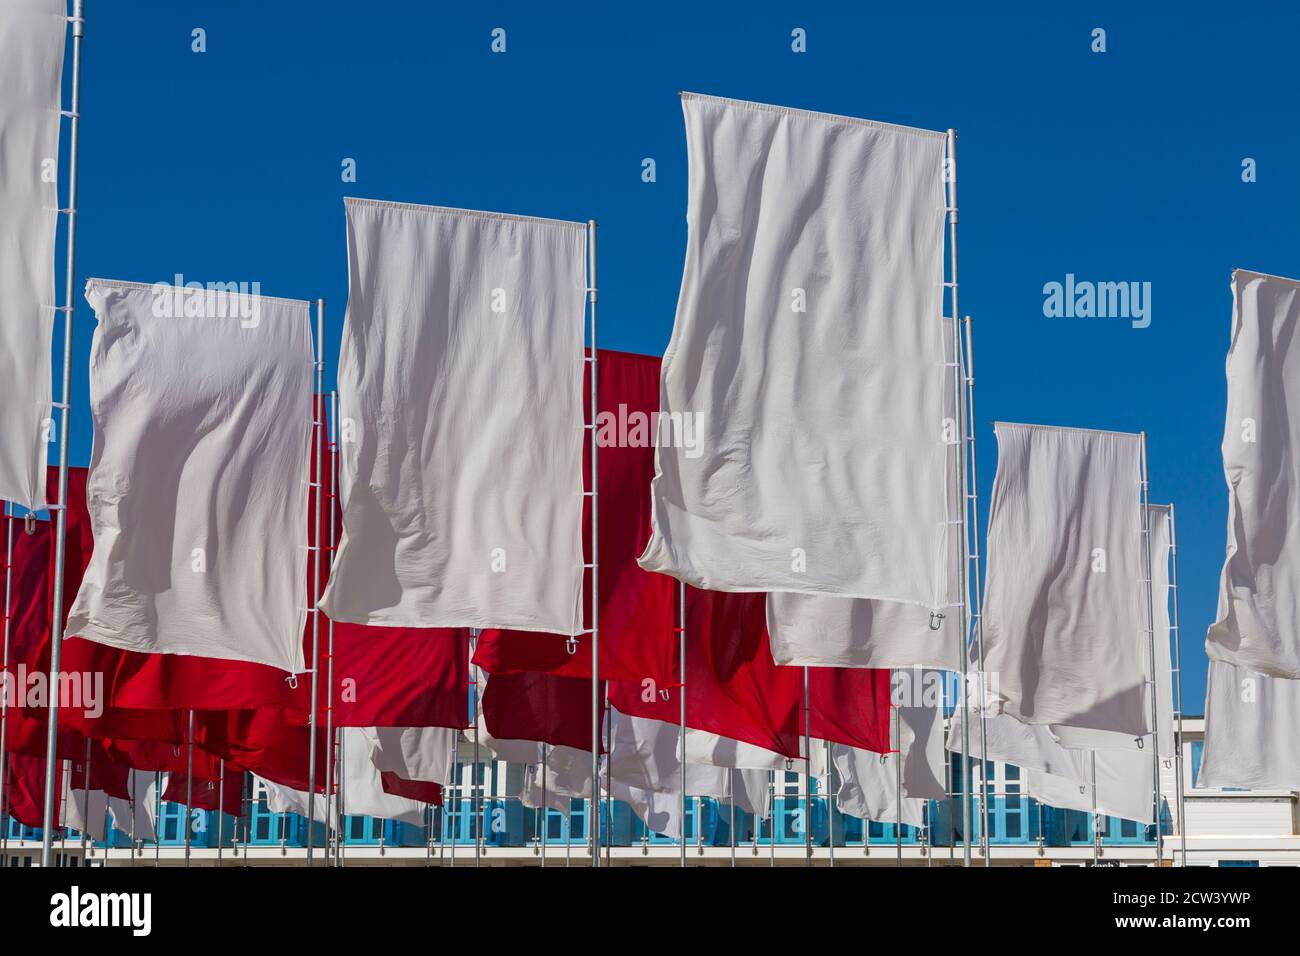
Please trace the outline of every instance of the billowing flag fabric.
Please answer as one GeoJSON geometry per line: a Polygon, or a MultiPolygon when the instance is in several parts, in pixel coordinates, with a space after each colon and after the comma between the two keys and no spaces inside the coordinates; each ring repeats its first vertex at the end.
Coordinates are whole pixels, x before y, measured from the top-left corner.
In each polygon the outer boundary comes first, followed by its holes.
{"type": "Polygon", "coordinates": [[[390,771],[381,771],[381,785],[385,794],[439,807],[444,805],[443,789],[440,784],[419,780],[410,780],[390,771]]]}
{"type": "Polygon", "coordinates": [[[0,9],[0,209],[5,210],[0,220],[0,498],[36,511],[47,502],[46,475],[47,437],[52,421],[52,388],[51,345],[57,302],[54,277],[54,251],[59,215],[58,183],[53,166],[59,156],[61,87],[67,20],[66,0],[7,0],[0,9]]]}
{"type": "MultiPolygon", "coordinates": [[[[590,679],[563,677],[543,673],[520,672],[492,676],[483,692],[482,709],[487,732],[494,738],[502,740],[530,740],[590,751],[592,744],[592,688],[590,679]]],[[[604,691],[602,686],[599,699],[601,719],[604,712],[604,691]]]]}
{"type": "Polygon", "coordinates": [[[339,361],[341,483],[344,529],[322,606],[335,621],[398,627],[496,627],[569,634],[578,629],[582,584],[582,479],[586,232],[583,224],[349,198],[346,202],[349,257],[349,300],[339,361]]]}
{"type": "Polygon", "coordinates": [[[1067,726],[1140,735],[1150,732],[1150,711],[1144,688],[1149,671],[1140,488],[1141,472],[1141,436],[1121,433],[996,423],[999,457],[989,513],[986,596],[983,608],[986,673],[998,675],[988,708],[1031,724],[1067,726]]]}
{"type": "Polygon", "coordinates": [[[241,816],[243,808],[244,772],[231,768],[225,771],[223,779],[205,779],[195,776],[192,786],[187,787],[187,775],[183,772],[172,772],[167,775],[162,800],[184,805],[188,802],[190,806],[213,812],[220,811],[233,816],[241,816]]]}
{"type": "MultiPolygon", "coordinates": [[[[140,771],[158,772],[170,774],[186,774],[192,766],[195,776],[210,779],[217,779],[221,772],[219,758],[208,753],[198,746],[190,747],[152,741],[113,739],[102,742],[111,759],[127,767],[140,771]]],[[[227,769],[228,775],[238,771],[227,769]]]]}
{"type": "Polygon", "coordinates": [[[101,841],[105,839],[108,831],[108,796],[104,791],[73,786],[69,777],[65,774],[62,802],[63,824],[72,830],[90,835],[94,840],[101,841]]]}
{"type": "Polygon", "coordinates": [[[1295,341],[1300,319],[1300,282],[1235,269],[1232,277],[1233,323],[1226,365],[1227,409],[1222,453],[1228,490],[1228,533],[1227,554],[1221,577],[1217,618],[1208,631],[1206,649],[1209,658],[1277,677],[1300,679],[1300,422],[1294,412],[1300,405],[1300,348],[1295,341]]]}
{"type": "Polygon", "coordinates": [[[1068,776],[1048,774],[1032,769],[1025,770],[1026,794],[1049,806],[1111,815],[1145,824],[1155,823],[1154,770],[1150,754],[1120,750],[1071,750],[1070,754],[1075,764],[1075,772],[1068,776]]]}
{"type": "Polygon", "coordinates": [[[393,794],[384,788],[379,768],[375,766],[364,728],[345,728],[341,731],[342,751],[339,770],[342,780],[342,807],[347,814],[397,820],[418,825],[423,824],[426,810],[424,802],[393,794]]]}
{"type": "Polygon", "coordinates": [[[1252,671],[1247,667],[1211,660],[1207,681],[1205,739],[1201,765],[1195,783],[1198,788],[1216,788],[1227,787],[1300,791],[1300,716],[1300,681],[1274,677],[1252,671]]]}
{"type": "MultiPolygon", "coordinates": [[[[677,670],[677,644],[674,629],[676,584],[668,577],[643,571],[636,560],[650,532],[650,500],[645,491],[653,478],[659,402],[659,358],[598,349],[598,390],[597,405],[600,615],[599,620],[599,665],[602,679],[671,683],[677,670]]],[[[528,632],[487,630],[480,637],[475,654],[475,663],[492,673],[528,670],[577,677],[591,675],[590,635],[584,634],[571,641],[566,634],[543,638],[528,632]]],[[[590,499],[584,509],[584,544],[589,541],[590,499]]],[[[590,487],[589,445],[585,447],[586,487],[590,487]]],[[[590,629],[588,601],[583,603],[584,629],[590,629]]],[[[590,594],[590,575],[588,571],[584,592],[590,594]]]]}
{"type": "Polygon", "coordinates": [[[552,809],[569,815],[573,808],[572,804],[575,799],[589,799],[592,795],[592,767],[591,752],[564,746],[546,748],[546,761],[528,765],[521,793],[521,801],[525,807],[535,809],[552,809]]]}
{"type": "MultiPolygon", "coordinates": [[[[1159,754],[1162,759],[1174,755],[1173,686],[1171,641],[1175,636],[1171,630],[1170,609],[1170,526],[1168,505],[1149,505],[1149,522],[1151,534],[1153,608],[1155,665],[1155,681],[1159,754]]],[[[1088,749],[1127,750],[1144,753],[1149,763],[1153,744],[1151,734],[1139,736],[1055,725],[1051,730],[1066,748],[1088,749]]],[[[1144,708],[1150,708],[1149,685],[1144,688],[1144,708]]]]}
{"type": "Polygon", "coordinates": [[[952,389],[942,314],[945,136],[936,132],[683,93],[690,177],[686,263],[674,328],[663,363],[661,409],[677,434],[659,446],[653,490],[653,535],[641,559],[642,567],[717,591],[787,591],[903,601],[933,608],[945,598],[943,555],[951,494],[946,485],[947,435],[944,395],[952,389]]]}
{"type": "Polygon", "coordinates": [[[114,827],[136,840],[152,842],[156,840],[156,830],[158,795],[158,780],[156,774],[130,770],[131,797],[126,799],[108,796],[108,811],[114,827]]]}
{"type": "MultiPolygon", "coordinates": [[[[311,736],[308,728],[295,726],[285,721],[283,713],[273,710],[196,713],[196,754],[200,749],[213,758],[225,759],[228,774],[233,769],[243,769],[291,788],[306,791],[309,787],[311,736]]],[[[326,782],[324,770],[329,741],[322,728],[316,732],[316,789],[323,792],[326,782]]],[[[219,771],[205,769],[201,775],[214,780],[219,771]]],[[[212,759],[209,768],[216,764],[212,759]]]]}
{"type": "Polygon", "coordinates": [[[360,729],[370,749],[371,760],[383,774],[391,773],[403,780],[444,784],[452,782],[456,742],[460,736],[458,731],[439,727],[375,727],[360,729]]]}
{"type": "Polygon", "coordinates": [[[885,754],[870,752],[834,743],[832,747],[832,759],[840,778],[840,786],[837,796],[837,807],[841,813],[859,818],[884,822],[895,822],[918,827],[924,824],[925,800],[905,796],[899,801],[898,754],[885,754]]]}
{"type": "MultiPolygon", "coordinates": [[[[781,665],[882,668],[925,666],[959,669],[961,646],[958,627],[931,625],[938,622],[927,607],[897,602],[836,598],[776,591],[768,595],[767,614],[774,659],[781,665]]],[[[946,615],[956,615],[955,609],[940,612],[946,615]]]]}
{"type": "MultiPolygon", "coordinates": [[[[6,760],[6,772],[8,779],[6,790],[6,808],[9,816],[28,827],[40,828],[43,822],[43,812],[45,788],[46,764],[44,757],[35,757],[19,753],[9,753],[6,760]]],[[[61,759],[55,768],[56,793],[63,792],[63,764],[61,759]]],[[[54,807],[54,824],[59,825],[59,808],[57,800],[54,807]]]]}
{"type": "Polygon", "coordinates": [[[95,549],[68,622],[67,633],[128,650],[245,660],[296,672],[303,671],[302,637],[307,601],[304,575],[313,362],[308,303],[234,293],[90,280],[86,292],[99,320],[92,343],[90,396],[95,433],[87,501],[95,530],[95,549]]]}

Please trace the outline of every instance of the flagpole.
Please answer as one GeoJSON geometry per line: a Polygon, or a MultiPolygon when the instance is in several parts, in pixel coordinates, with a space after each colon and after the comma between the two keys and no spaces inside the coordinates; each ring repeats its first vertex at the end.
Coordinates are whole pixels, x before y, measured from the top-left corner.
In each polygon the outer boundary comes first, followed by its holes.
{"type": "Polygon", "coordinates": [[[541,764],[542,768],[541,778],[542,782],[542,795],[540,812],[541,820],[540,853],[542,867],[546,867],[546,830],[548,822],[547,786],[546,782],[547,764],[547,746],[543,743],[540,748],[542,760],[541,764]]]}
{"type": "Polygon", "coordinates": [[[1169,506],[1169,516],[1172,606],[1172,632],[1174,656],[1173,664],[1174,694],[1175,692],[1177,738],[1174,749],[1175,771],[1181,857],[1181,867],[1187,867],[1185,786],[1184,782],[1183,749],[1184,744],[1179,617],[1178,565],[1176,531],[1175,507],[1172,502],[1169,506]]]}
{"type": "MultiPolygon", "coordinates": [[[[85,745],[85,761],[83,769],[83,792],[86,805],[88,811],[90,806],[89,793],[90,793],[89,780],[89,772],[91,752],[91,738],[87,737],[85,745]]],[[[82,837],[82,848],[84,853],[88,834],[83,832],[82,837]]],[[[72,791],[71,781],[69,781],[68,791],[70,795],[72,791]]]]}
{"type": "Polygon", "coordinates": [[[324,356],[323,336],[325,300],[319,297],[316,301],[316,317],[314,349],[315,387],[312,398],[312,419],[315,486],[314,532],[311,548],[313,561],[312,592],[309,596],[312,628],[310,674],[310,689],[306,856],[304,865],[312,867],[314,858],[314,815],[316,772],[317,709],[318,691],[320,614],[318,604],[321,588],[321,580],[322,510],[324,482],[323,454],[324,434],[322,415],[324,356]]]}
{"type": "Polygon", "coordinates": [[[191,708],[188,717],[186,799],[184,819],[184,858],[186,867],[190,866],[191,846],[191,817],[193,774],[193,744],[195,723],[194,712],[191,708]]]}
{"type": "MultiPolygon", "coordinates": [[[[962,731],[962,772],[961,776],[963,827],[963,867],[971,867],[971,841],[972,819],[969,795],[972,784],[972,767],[970,757],[969,709],[967,702],[969,683],[969,644],[966,598],[969,565],[967,553],[968,533],[965,481],[965,454],[959,443],[958,505],[960,528],[958,590],[958,607],[961,686],[958,703],[963,710],[962,731]]],[[[947,215],[949,227],[950,280],[947,284],[950,292],[951,319],[953,327],[952,349],[954,402],[957,407],[961,405],[961,347],[957,327],[959,311],[957,242],[958,208],[956,149],[956,131],[950,127],[946,134],[945,176],[947,191],[947,215]]]]}
{"type": "Polygon", "coordinates": [[[155,868],[160,865],[161,824],[162,818],[161,810],[162,796],[162,779],[160,770],[155,772],[155,868]]]}
{"type": "Polygon", "coordinates": [[[901,713],[897,707],[893,707],[892,712],[894,728],[894,742],[896,797],[896,844],[897,866],[903,867],[902,817],[903,805],[901,735],[901,713]]]}
{"type": "Polygon", "coordinates": [[[51,634],[49,711],[46,746],[45,789],[43,805],[41,867],[51,866],[55,801],[58,701],[57,689],[64,623],[64,562],[66,542],[66,515],[71,371],[76,263],[77,199],[79,149],[81,56],[84,33],[84,0],[73,0],[73,14],[71,18],[73,50],[70,126],[67,245],[65,272],[62,374],[60,410],[58,485],[57,504],[49,506],[55,525],[51,634]]]}
{"type": "Polygon", "coordinates": [[[970,560],[973,566],[974,585],[970,595],[975,636],[979,690],[980,719],[979,731],[981,762],[981,843],[984,866],[991,866],[991,856],[988,793],[983,771],[987,764],[986,691],[983,620],[982,612],[983,578],[979,537],[980,523],[975,427],[974,392],[973,342],[971,317],[967,314],[964,319],[965,344],[964,361],[965,380],[964,439],[968,464],[963,466],[963,474],[967,482],[965,498],[970,510],[969,534],[962,537],[968,544],[970,560]]]}
{"type": "Polygon", "coordinates": [[[592,796],[589,807],[589,840],[591,848],[591,867],[599,867],[600,813],[599,773],[600,743],[599,618],[598,497],[598,433],[597,424],[598,402],[597,313],[598,286],[597,279],[596,221],[592,218],[587,225],[588,277],[588,293],[590,324],[590,354],[587,360],[590,364],[589,398],[590,406],[590,458],[591,490],[587,493],[590,498],[591,564],[590,625],[592,656],[591,695],[592,717],[592,796]]]}
{"type": "Polygon", "coordinates": [[[729,768],[728,789],[730,797],[730,816],[731,820],[730,833],[730,863],[733,869],[736,865],[736,846],[737,842],[736,823],[735,771],[735,767],[729,768]]]}
{"type": "Polygon", "coordinates": [[[1096,767],[1096,751],[1089,751],[1091,764],[1092,813],[1093,833],[1093,855],[1094,867],[1100,860],[1101,834],[1097,798],[1096,767]]]}
{"type": "Polygon", "coordinates": [[[686,584],[679,581],[678,590],[679,686],[679,779],[680,789],[679,800],[682,825],[679,866],[683,868],[687,867],[687,856],[685,842],[685,832],[687,789],[686,692],[686,584]]]}
{"type": "Polygon", "coordinates": [[[824,799],[827,813],[829,862],[830,868],[835,866],[834,844],[835,830],[834,826],[835,810],[833,803],[832,784],[832,772],[833,764],[830,740],[823,740],[823,750],[826,768],[825,777],[826,781],[824,799]]]}
{"type": "MultiPolygon", "coordinates": [[[[470,782],[471,790],[471,804],[474,822],[475,852],[475,867],[481,866],[482,848],[482,815],[481,792],[478,778],[480,758],[479,735],[476,731],[473,742],[473,764],[470,782]]],[[[471,666],[473,677],[473,711],[477,713],[480,690],[480,672],[478,666],[472,663],[476,645],[476,640],[480,632],[478,628],[469,628],[471,666]]]]}
{"type": "MultiPolygon", "coordinates": [[[[8,681],[11,638],[11,590],[13,547],[14,541],[12,504],[5,502],[6,541],[3,634],[3,656],[0,665],[0,673],[8,681]]],[[[8,834],[7,811],[8,785],[7,752],[7,708],[9,693],[0,691],[0,829],[0,849],[7,849],[8,834]]]]}
{"type": "Polygon", "coordinates": [[[809,669],[805,665],[803,669],[804,741],[804,820],[805,842],[805,866],[813,867],[812,818],[813,814],[812,797],[810,710],[809,669]]]}
{"type": "MultiPolygon", "coordinates": [[[[337,865],[338,845],[342,838],[334,813],[335,807],[335,767],[334,762],[335,730],[333,722],[334,658],[334,623],[332,618],[327,620],[326,701],[326,744],[325,763],[326,793],[326,866],[331,865],[331,851],[334,864],[337,865]]],[[[336,525],[338,477],[338,391],[330,391],[329,449],[330,475],[329,493],[325,500],[329,511],[329,549],[332,562],[337,543],[336,537],[337,531],[336,525]]]]}
{"type": "Polygon", "coordinates": [[[1145,570],[1145,590],[1147,605],[1147,632],[1150,668],[1150,707],[1152,746],[1155,836],[1156,840],[1156,866],[1163,866],[1162,799],[1160,780],[1160,754],[1158,708],[1158,681],[1156,663],[1154,625],[1153,562],[1151,547],[1149,485],[1146,432],[1140,433],[1141,449],[1141,471],[1142,535],[1145,570]]]}
{"type": "Polygon", "coordinates": [[[223,861],[224,799],[224,758],[220,758],[219,762],[217,824],[217,867],[221,866],[223,861]]]}

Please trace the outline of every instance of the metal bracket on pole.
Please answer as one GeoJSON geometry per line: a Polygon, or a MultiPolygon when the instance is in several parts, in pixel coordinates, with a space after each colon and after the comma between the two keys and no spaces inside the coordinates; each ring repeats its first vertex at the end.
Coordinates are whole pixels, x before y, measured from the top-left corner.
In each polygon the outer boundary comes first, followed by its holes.
{"type": "Polygon", "coordinates": [[[590,623],[592,656],[591,699],[592,792],[588,816],[589,840],[591,848],[591,867],[600,867],[600,771],[601,709],[599,667],[599,627],[598,432],[595,427],[598,417],[597,264],[596,239],[597,224],[594,219],[587,222],[588,279],[590,371],[589,394],[591,428],[590,449],[591,499],[590,521],[591,563],[590,623]]]}
{"type": "Polygon", "coordinates": [[[308,517],[313,521],[312,554],[312,593],[309,597],[312,629],[309,694],[308,776],[305,865],[311,867],[314,861],[314,829],[315,825],[317,712],[319,660],[320,612],[318,605],[321,595],[321,555],[324,460],[323,452],[325,442],[323,396],[324,315],[325,301],[319,297],[316,301],[316,320],[314,342],[316,380],[313,396],[313,441],[315,500],[314,514],[308,517]]]}

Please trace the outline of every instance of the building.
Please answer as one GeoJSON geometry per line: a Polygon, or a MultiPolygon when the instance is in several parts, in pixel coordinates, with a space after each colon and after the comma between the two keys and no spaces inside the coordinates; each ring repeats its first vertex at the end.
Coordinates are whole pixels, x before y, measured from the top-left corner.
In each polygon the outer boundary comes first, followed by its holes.
{"type": "MultiPolygon", "coordinates": [[[[483,865],[588,865],[586,801],[574,800],[572,814],[526,808],[519,798],[524,768],[498,761],[482,763],[475,781],[470,747],[466,745],[443,808],[430,808],[431,827],[347,816],[341,856],[345,865],[474,865],[476,845],[474,802],[481,799],[484,822],[480,860],[483,865]]],[[[1186,834],[1180,832],[1175,785],[1177,760],[1164,761],[1163,858],[1167,866],[1181,861],[1185,844],[1187,865],[1230,866],[1300,865],[1300,820],[1296,793],[1282,791],[1208,790],[1197,786],[1204,727],[1202,718],[1186,718],[1181,735],[1182,768],[1186,790],[1186,834]]],[[[989,863],[998,866],[1154,865],[1157,853],[1155,828],[1116,818],[1044,806],[1024,794],[1019,768],[993,763],[989,768],[989,863]]],[[[690,865],[803,865],[806,859],[802,775],[797,768],[773,775],[773,815],[756,826],[752,817],[701,797],[687,801],[686,858],[690,865]]],[[[819,865],[912,865],[961,865],[960,801],[931,801],[924,829],[845,817],[814,787],[811,817],[814,862],[819,865]]],[[[191,865],[303,864],[309,835],[302,816],[267,812],[264,794],[251,794],[251,810],[240,820],[224,815],[218,840],[217,814],[194,809],[190,839],[191,865]]],[[[74,833],[55,844],[69,865],[175,865],[184,861],[184,806],[163,804],[160,841],[132,844],[128,835],[115,830],[108,845],[84,845],[74,833]]],[[[610,860],[616,865],[679,865],[681,845],[646,829],[625,804],[602,805],[602,845],[611,834],[610,860]]],[[[4,866],[33,866],[39,862],[40,832],[6,819],[4,866]]],[[[311,833],[316,860],[323,859],[324,828],[318,823],[311,833]]],[[[984,864],[978,844],[971,850],[974,864],[984,864]]],[[[979,824],[978,796],[974,797],[971,817],[979,824]]]]}

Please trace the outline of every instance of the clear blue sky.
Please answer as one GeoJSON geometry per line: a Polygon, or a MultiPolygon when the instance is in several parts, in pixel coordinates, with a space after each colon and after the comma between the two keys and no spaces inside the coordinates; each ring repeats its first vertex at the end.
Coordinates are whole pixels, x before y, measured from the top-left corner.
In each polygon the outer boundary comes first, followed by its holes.
{"type": "Polygon", "coordinates": [[[1000,419],[1149,432],[1153,500],[1178,504],[1186,710],[1202,712],[1205,630],[1212,619],[1225,540],[1226,496],[1220,458],[1232,267],[1300,275],[1300,130],[1294,45],[1300,22],[1295,4],[1097,3],[1084,4],[506,3],[87,0],[72,462],[86,464],[90,446],[86,366],[93,321],[79,291],[87,275],[136,280],[259,281],[265,294],[328,300],[327,371],[331,385],[346,294],[343,195],[468,207],[600,222],[601,345],[660,354],[670,336],[683,260],[686,197],[684,137],[677,91],[684,89],[959,132],[962,306],[974,316],[981,482],[985,514],[996,458],[991,422],[1000,419]],[[1119,320],[1045,319],[1042,286],[1071,272],[1081,279],[1152,282],[1152,325],[1140,331],[1119,320]],[[507,30],[507,53],[489,51],[494,27],[507,30]],[[1107,53],[1089,51],[1094,27],[1107,30],[1107,53]],[[357,160],[357,184],[340,181],[343,158],[357,160]],[[790,32],[806,29],[808,53],[791,52],[790,32]],[[191,53],[191,30],[207,31],[207,53],[191,53]],[[1245,156],[1258,162],[1258,183],[1240,180],[1245,156]],[[657,183],[640,181],[645,156],[657,160],[657,183]]]}

